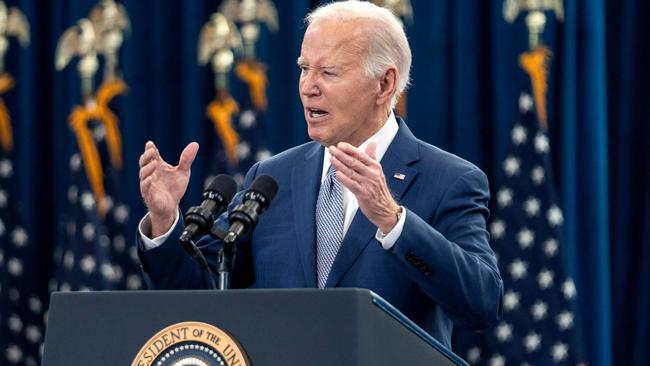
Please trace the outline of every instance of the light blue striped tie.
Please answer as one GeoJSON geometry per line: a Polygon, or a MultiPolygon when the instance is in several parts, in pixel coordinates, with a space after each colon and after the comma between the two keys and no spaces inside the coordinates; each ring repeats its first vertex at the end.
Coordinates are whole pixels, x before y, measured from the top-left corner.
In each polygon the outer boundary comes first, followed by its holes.
{"type": "Polygon", "coordinates": [[[343,203],[343,188],[336,178],[336,172],[334,167],[330,166],[325,179],[321,185],[316,208],[317,244],[317,264],[318,288],[324,288],[333,263],[341,244],[344,218],[343,203]]]}

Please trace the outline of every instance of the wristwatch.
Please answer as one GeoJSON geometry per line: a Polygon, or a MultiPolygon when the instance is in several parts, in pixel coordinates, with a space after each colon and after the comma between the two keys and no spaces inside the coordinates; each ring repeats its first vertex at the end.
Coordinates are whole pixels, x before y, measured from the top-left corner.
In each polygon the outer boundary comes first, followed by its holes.
{"type": "MultiPolygon", "coordinates": [[[[404,206],[399,206],[399,210],[395,213],[397,221],[395,225],[397,225],[399,222],[402,216],[404,208],[402,207],[404,206]]],[[[378,229],[378,238],[383,240],[388,234],[389,233],[384,233],[380,230],[382,229],[378,229]]]]}

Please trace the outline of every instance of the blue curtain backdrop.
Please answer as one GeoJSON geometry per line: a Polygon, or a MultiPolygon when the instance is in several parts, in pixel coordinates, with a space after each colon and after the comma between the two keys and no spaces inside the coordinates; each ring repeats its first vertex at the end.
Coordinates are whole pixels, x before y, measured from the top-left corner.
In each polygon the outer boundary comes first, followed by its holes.
{"type": "MultiPolygon", "coordinates": [[[[565,218],[564,246],[570,273],[575,277],[578,292],[579,322],[587,362],[592,365],[649,365],[650,323],[650,117],[650,25],[650,4],[641,0],[566,0],[564,23],[550,15],[543,41],[552,48],[548,97],[549,127],[556,181],[565,218]]],[[[519,91],[517,55],[527,49],[528,35],[521,15],[513,25],[503,21],[501,0],[413,0],[414,22],[405,24],[413,52],[412,85],[409,90],[407,123],[418,137],[472,161],[494,178],[506,153],[519,91]]],[[[69,155],[78,148],[66,120],[73,105],[80,103],[80,84],[75,61],[61,72],[54,71],[54,51],[59,35],[91,10],[94,0],[10,1],[5,3],[20,7],[31,24],[31,46],[22,50],[13,39],[6,60],[6,69],[17,79],[15,88],[3,96],[11,114],[15,145],[14,171],[19,188],[12,198],[19,204],[30,239],[30,259],[34,269],[23,279],[35,285],[45,299],[52,270],[52,255],[66,197],[69,155]]],[[[131,212],[129,218],[133,231],[144,212],[138,188],[138,159],[147,140],[155,140],[164,158],[174,164],[184,146],[191,141],[205,142],[214,133],[204,111],[213,94],[211,70],[196,63],[198,30],[221,1],[124,0],[133,27],[121,50],[120,66],[130,91],[110,104],[120,119],[124,155],[123,186],[131,212]]],[[[269,107],[264,119],[268,147],[277,152],[308,140],[297,90],[298,70],[295,64],[304,30],[303,17],[318,1],[277,1],[280,28],[277,33],[262,32],[257,54],[267,65],[269,107]]],[[[183,207],[187,208],[198,199],[203,185],[205,154],[200,151],[183,207]]]]}

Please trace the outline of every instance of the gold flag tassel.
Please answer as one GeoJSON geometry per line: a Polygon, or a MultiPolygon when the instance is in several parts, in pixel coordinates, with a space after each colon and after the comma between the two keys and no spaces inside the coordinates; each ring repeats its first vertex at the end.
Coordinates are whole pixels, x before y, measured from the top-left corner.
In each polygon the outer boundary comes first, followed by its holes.
{"type": "Polygon", "coordinates": [[[218,97],[211,102],[207,107],[206,112],[207,117],[212,121],[216,132],[219,136],[223,144],[228,162],[231,167],[235,167],[239,161],[236,150],[239,142],[239,136],[233,127],[232,122],[232,116],[240,111],[237,102],[226,92],[220,92],[218,97]]]}
{"type": "Polygon", "coordinates": [[[111,110],[108,105],[115,96],[123,94],[127,89],[126,83],[119,79],[104,82],[99,88],[97,92],[97,114],[96,118],[103,123],[106,129],[107,137],[107,144],[112,165],[116,169],[122,169],[122,141],[118,126],[119,121],[117,117],[111,110]]]}
{"type": "Polygon", "coordinates": [[[99,217],[103,220],[105,216],[105,208],[104,201],[105,193],[103,181],[103,173],[99,154],[95,143],[88,127],[88,121],[92,119],[93,111],[86,107],[76,106],[70,115],[69,122],[72,130],[76,137],[87,177],[95,198],[96,206],[99,217]]]}
{"type": "MultiPolygon", "coordinates": [[[[2,98],[0,98],[0,143],[3,149],[7,153],[13,149],[13,137],[10,117],[6,106],[2,98]]],[[[10,74],[6,73],[0,74],[0,95],[4,94],[14,87],[14,81],[10,74]]]]}
{"type": "Polygon", "coordinates": [[[121,94],[127,90],[127,85],[120,79],[104,82],[98,90],[95,104],[89,104],[84,107],[80,106],[75,107],[69,117],[69,123],[76,137],[87,177],[95,198],[98,215],[103,220],[106,212],[104,202],[105,192],[103,180],[104,175],[98,150],[88,126],[88,121],[95,120],[103,124],[106,130],[107,145],[112,166],[116,169],[122,168],[122,143],[118,125],[119,121],[117,117],[111,110],[108,105],[114,97],[121,94]]]}
{"type": "Polygon", "coordinates": [[[264,64],[251,60],[245,60],[237,63],[236,68],[236,72],[239,78],[247,84],[253,105],[259,111],[265,111],[267,107],[266,87],[267,81],[267,77],[264,64]]]}
{"type": "Polygon", "coordinates": [[[531,81],[537,116],[541,127],[545,132],[547,129],[546,94],[548,87],[547,81],[548,75],[548,66],[552,53],[549,49],[543,46],[540,46],[531,51],[523,53],[519,56],[519,63],[529,76],[531,81]]]}

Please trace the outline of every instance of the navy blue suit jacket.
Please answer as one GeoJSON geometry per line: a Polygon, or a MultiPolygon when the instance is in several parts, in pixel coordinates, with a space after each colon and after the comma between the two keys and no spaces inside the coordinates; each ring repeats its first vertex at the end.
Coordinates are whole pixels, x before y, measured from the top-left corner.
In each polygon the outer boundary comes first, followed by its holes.
{"type": "MultiPolygon", "coordinates": [[[[483,329],[493,324],[500,315],[503,286],[494,255],[488,243],[489,238],[486,228],[489,193],[486,176],[474,165],[415,138],[401,119],[398,132],[381,161],[390,190],[397,202],[407,209],[403,231],[391,250],[385,251],[375,238],[377,228],[358,210],[344,239],[327,281],[327,287],[357,287],[370,289],[388,301],[449,348],[453,324],[470,329],[483,329]],[[396,173],[403,175],[404,179],[395,178],[396,173]]],[[[315,209],[320,182],[324,149],[318,142],[310,142],[286,151],[255,165],[248,173],[245,180],[246,188],[257,175],[268,174],[278,182],[279,190],[269,209],[261,216],[254,233],[239,240],[233,280],[233,287],[286,288],[317,287],[315,209]]],[[[184,227],[180,219],[170,239],[157,248],[139,252],[148,284],[155,289],[206,287],[206,276],[178,244],[177,240],[184,227]]],[[[197,243],[210,263],[214,263],[220,243],[206,236],[197,243]]]]}

